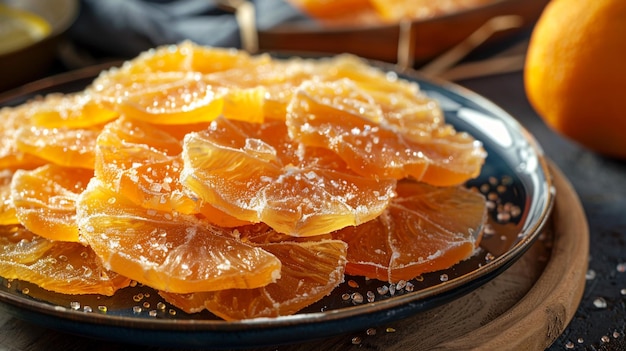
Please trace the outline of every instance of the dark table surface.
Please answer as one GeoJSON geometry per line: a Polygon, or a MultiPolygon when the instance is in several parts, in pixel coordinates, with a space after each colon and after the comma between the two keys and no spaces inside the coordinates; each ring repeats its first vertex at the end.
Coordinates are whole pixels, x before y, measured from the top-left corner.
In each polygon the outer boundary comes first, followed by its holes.
{"type": "MultiPolygon", "coordinates": [[[[588,220],[590,239],[590,250],[588,258],[579,258],[589,260],[589,268],[584,295],[577,312],[563,333],[548,350],[626,350],[626,162],[607,158],[593,153],[558,135],[548,128],[530,106],[524,93],[522,72],[518,70],[510,73],[492,75],[455,81],[459,84],[482,95],[498,105],[521,122],[539,142],[545,153],[560,169],[572,184],[579,196],[588,220]]],[[[70,68],[58,62],[49,71],[50,75],[64,72],[70,68]]],[[[0,340],[0,350],[4,350],[2,340],[0,340]]]]}
{"type": "Polygon", "coordinates": [[[626,162],[606,158],[593,153],[563,138],[547,128],[528,103],[523,88],[522,72],[515,73],[462,81],[458,83],[486,97],[500,106],[521,122],[535,137],[543,148],[545,153],[561,170],[572,184],[581,200],[588,220],[590,239],[589,268],[584,295],[576,314],[564,332],[549,350],[626,350],[626,167],[626,162]]]}

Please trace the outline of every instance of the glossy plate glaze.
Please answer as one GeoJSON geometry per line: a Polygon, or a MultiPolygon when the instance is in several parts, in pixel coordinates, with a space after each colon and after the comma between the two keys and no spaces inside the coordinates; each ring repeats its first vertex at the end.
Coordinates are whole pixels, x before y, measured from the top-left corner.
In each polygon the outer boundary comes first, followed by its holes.
{"type": "MultiPolygon", "coordinates": [[[[90,296],[69,296],[45,291],[25,282],[0,278],[0,307],[18,318],[48,327],[84,336],[137,344],[206,349],[239,348],[300,342],[367,329],[416,314],[453,300],[475,289],[505,270],[524,253],[539,235],[551,212],[555,192],[544,155],[531,135],[510,116],[484,98],[450,83],[425,80],[414,72],[397,74],[406,79],[417,81],[426,93],[440,102],[448,121],[459,130],[467,131],[483,142],[488,156],[480,176],[467,184],[484,193],[494,206],[490,211],[490,217],[481,246],[473,257],[446,270],[432,273],[399,285],[347,276],[345,282],[324,299],[292,316],[225,322],[207,312],[189,315],[163,302],[154,290],[140,285],[124,289],[112,297],[90,296]]],[[[92,67],[87,69],[46,79],[0,96],[0,106],[20,104],[36,95],[54,92],[70,92],[84,88],[104,67],[92,67]]],[[[392,70],[392,66],[380,65],[385,69],[392,70]]]]}

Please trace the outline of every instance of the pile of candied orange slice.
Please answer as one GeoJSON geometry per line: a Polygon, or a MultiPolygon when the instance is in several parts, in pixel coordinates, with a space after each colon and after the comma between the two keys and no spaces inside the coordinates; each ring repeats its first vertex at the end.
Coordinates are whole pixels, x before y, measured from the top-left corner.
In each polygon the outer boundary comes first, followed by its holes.
{"type": "Polygon", "coordinates": [[[452,14],[477,8],[498,0],[334,0],[330,1],[310,0],[287,0],[294,6],[318,21],[326,25],[350,25],[365,26],[375,24],[382,24],[397,23],[403,20],[422,20],[452,14]]]}
{"type": "Polygon", "coordinates": [[[50,94],[0,111],[0,166],[2,201],[0,216],[0,277],[27,281],[57,293],[111,295],[135,282],[155,288],[168,302],[189,313],[206,309],[227,320],[292,314],[329,294],[349,274],[390,282],[412,279],[426,272],[447,268],[474,254],[486,216],[485,197],[463,185],[479,174],[486,155],[480,142],[447,124],[437,103],[422,92],[419,86],[349,55],[320,59],[280,58],[185,43],[152,49],[118,67],[103,72],[80,92],[50,94]]]}

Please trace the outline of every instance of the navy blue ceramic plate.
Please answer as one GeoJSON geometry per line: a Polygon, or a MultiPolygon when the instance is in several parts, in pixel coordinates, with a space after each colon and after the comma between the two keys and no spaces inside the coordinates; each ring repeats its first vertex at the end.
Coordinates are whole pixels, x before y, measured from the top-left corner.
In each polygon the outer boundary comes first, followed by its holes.
{"type": "MultiPolygon", "coordinates": [[[[400,285],[391,285],[378,281],[350,277],[328,297],[292,316],[228,322],[219,319],[207,312],[189,315],[161,301],[157,293],[149,288],[138,286],[124,289],[112,297],[90,296],[69,296],[47,292],[25,282],[0,278],[0,307],[18,318],[49,327],[85,336],[130,343],[171,347],[238,348],[300,342],[351,332],[360,331],[419,313],[457,298],[491,280],[517,260],[539,235],[549,216],[554,199],[554,189],[543,153],[532,137],[509,115],[482,97],[452,84],[426,80],[413,73],[404,73],[401,77],[418,82],[423,90],[440,102],[448,121],[458,129],[469,132],[484,143],[488,156],[480,176],[467,185],[484,193],[493,205],[480,249],[473,257],[446,270],[429,274],[400,285]]],[[[0,106],[18,104],[38,94],[75,91],[86,86],[103,67],[91,68],[43,80],[0,96],[0,106]]]]}

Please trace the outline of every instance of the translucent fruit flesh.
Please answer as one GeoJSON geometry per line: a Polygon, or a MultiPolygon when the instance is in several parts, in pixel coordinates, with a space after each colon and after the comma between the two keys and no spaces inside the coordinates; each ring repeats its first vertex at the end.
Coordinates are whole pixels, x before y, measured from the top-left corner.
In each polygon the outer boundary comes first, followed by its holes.
{"type": "Polygon", "coordinates": [[[307,145],[327,148],[338,154],[354,172],[364,176],[399,179],[409,177],[439,186],[457,185],[478,175],[484,161],[485,153],[481,145],[468,135],[459,133],[444,125],[422,130],[422,134],[419,138],[415,136],[422,123],[409,124],[413,128],[399,128],[384,114],[383,110],[369,94],[350,81],[344,79],[338,81],[319,83],[312,82],[303,84],[297,91],[288,108],[287,123],[290,135],[295,139],[307,145]]]}
{"type": "Polygon", "coordinates": [[[295,236],[310,236],[322,234],[347,226],[359,224],[375,217],[387,206],[394,193],[395,180],[378,180],[358,176],[349,170],[341,159],[331,152],[314,148],[302,148],[288,138],[284,122],[268,122],[261,126],[218,119],[212,125],[208,131],[189,134],[185,140],[183,154],[185,165],[181,178],[184,184],[201,198],[234,217],[249,222],[263,222],[280,232],[295,236]]]}
{"type": "Polygon", "coordinates": [[[17,218],[21,224],[34,233],[51,240],[79,242],[79,234],[76,222],[76,201],[93,176],[93,171],[80,168],[71,168],[63,167],[52,164],[48,164],[33,170],[19,170],[14,173],[11,185],[11,201],[17,218]]]}
{"type": "Polygon", "coordinates": [[[486,205],[484,197],[480,194],[461,187],[435,187],[412,181],[403,181],[398,183],[397,191],[398,195],[383,214],[377,218],[358,227],[349,227],[333,233],[333,238],[345,241],[349,245],[346,273],[392,282],[412,279],[422,274],[447,268],[471,256],[482,236],[482,227],[486,220],[486,205]]]}
{"type": "Polygon", "coordinates": [[[19,279],[31,282],[45,289],[66,294],[98,294],[110,296],[120,289],[129,285],[130,279],[106,269],[102,266],[100,259],[90,248],[79,243],[52,241],[36,235],[20,226],[0,226],[0,243],[3,249],[0,253],[0,276],[9,279],[19,279]]]}
{"type": "Polygon", "coordinates": [[[253,288],[266,285],[276,280],[280,275],[281,263],[275,256],[259,248],[253,247],[229,235],[229,231],[199,221],[193,217],[146,209],[136,205],[121,195],[106,188],[101,182],[94,180],[80,196],[78,206],[78,225],[84,239],[102,260],[106,267],[130,278],[159,290],[180,293],[238,288],[253,288]]]}
{"type": "Polygon", "coordinates": [[[316,301],[329,294],[337,285],[343,281],[343,273],[345,265],[346,243],[336,240],[293,242],[285,241],[273,243],[256,244],[260,247],[278,257],[282,263],[281,278],[266,286],[254,289],[230,289],[213,292],[202,292],[186,295],[179,295],[164,293],[160,293],[167,301],[184,310],[192,313],[205,309],[226,320],[237,320],[262,317],[274,317],[293,314],[316,301]]]}
{"type": "Polygon", "coordinates": [[[253,56],[240,51],[203,47],[186,42],[151,50],[117,68],[104,71],[82,92],[39,97],[20,106],[0,109],[4,124],[0,126],[0,194],[4,194],[0,224],[8,231],[0,243],[8,256],[0,256],[0,276],[24,279],[58,292],[112,294],[131,279],[159,291],[169,302],[190,313],[206,309],[227,320],[291,315],[332,292],[347,273],[388,281],[411,278],[428,271],[446,268],[470,256],[476,246],[484,219],[485,199],[457,186],[479,173],[486,154],[478,141],[446,124],[442,110],[414,84],[348,55],[318,60],[293,59],[279,60],[266,55],[253,56]],[[71,279],[77,290],[60,281],[67,267],[83,267],[83,282],[77,272],[71,279]],[[61,267],[59,257],[69,258],[72,263],[61,267]],[[98,272],[102,280],[94,280],[90,272],[98,272]],[[19,254],[26,262],[10,258],[19,254]],[[89,257],[90,264],[77,260],[89,257]]]}

